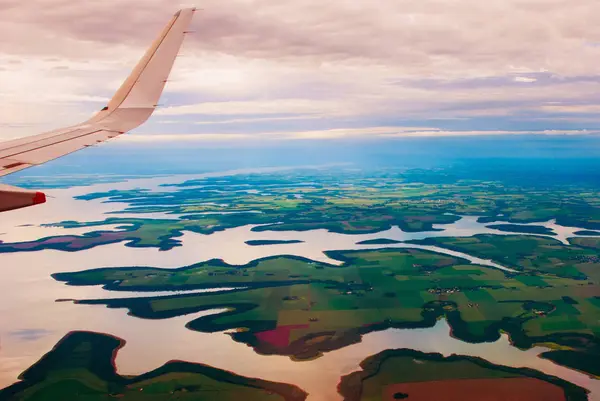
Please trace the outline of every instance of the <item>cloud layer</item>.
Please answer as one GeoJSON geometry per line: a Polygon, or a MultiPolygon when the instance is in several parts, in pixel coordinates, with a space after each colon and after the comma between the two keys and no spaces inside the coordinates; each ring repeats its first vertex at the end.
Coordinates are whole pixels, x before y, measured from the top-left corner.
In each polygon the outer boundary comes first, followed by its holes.
{"type": "MultiPolygon", "coordinates": [[[[435,128],[439,135],[455,132],[547,132],[594,133],[599,128],[600,106],[600,27],[595,20],[600,13],[600,3],[594,0],[401,0],[341,1],[327,2],[312,0],[205,0],[195,22],[162,101],[164,106],[138,133],[165,138],[165,129],[205,139],[227,134],[237,135],[238,140],[257,138],[256,134],[276,132],[289,139],[297,138],[297,133],[330,133],[313,135],[313,139],[330,138],[331,132],[360,132],[365,136],[382,127],[422,126],[435,128]]],[[[75,2],[63,0],[0,0],[2,16],[0,54],[0,138],[31,134],[77,122],[104,105],[171,14],[181,6],[192,5],[164,0],[115,0],[99,2],[75,2]]]]}

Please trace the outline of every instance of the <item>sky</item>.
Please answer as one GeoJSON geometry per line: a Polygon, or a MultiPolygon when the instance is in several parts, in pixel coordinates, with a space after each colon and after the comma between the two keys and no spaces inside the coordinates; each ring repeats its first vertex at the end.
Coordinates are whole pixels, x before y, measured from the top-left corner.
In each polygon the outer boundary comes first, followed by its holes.
{"type": "Polygon", "coordinates": [[[334,140],[361,138],[509,135],[600,135],[600,24],[596,23],[600,8],[598,0],[304,0],[204,0],[194,3],[165,0],[107,0],[103,1],[41,0],[0,0],[0,140],[35,134],[84,121],[107,102],[169,18],[179,7],[199,7],[156,114],[146,124],[118,140],[129,143],[206,143],[334,140]]]}

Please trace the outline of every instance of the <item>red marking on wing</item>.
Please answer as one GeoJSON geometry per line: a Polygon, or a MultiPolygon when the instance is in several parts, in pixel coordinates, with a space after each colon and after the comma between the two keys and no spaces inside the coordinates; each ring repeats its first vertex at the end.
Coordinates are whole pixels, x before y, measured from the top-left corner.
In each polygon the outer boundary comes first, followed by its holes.
{"type": "Polygon", "coordinates": [[[33,205],[42,204],[46,202],[46,196],[44,193],[40,192],[36,192],[34,197],[33,200],[33,205]]]}

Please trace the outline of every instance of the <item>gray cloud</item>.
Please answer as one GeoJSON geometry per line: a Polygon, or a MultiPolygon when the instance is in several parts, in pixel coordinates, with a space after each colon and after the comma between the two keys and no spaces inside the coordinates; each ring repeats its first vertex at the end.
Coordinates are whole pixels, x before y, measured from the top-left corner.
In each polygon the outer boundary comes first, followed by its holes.
{"type": "MultiPolygon", "coordinates": [[[[276,108],[279,113],[306,114],[307,125],[325,123],[327,117],[336,118],[352,116],[371,120],[397,118],[458,119],[490,116],[538,121],[541,129],[552,129],[554,122],[566,119],[588,124],[580,115],[597,112],[591,105],[600,102],[600,77],[597,65],[600,54],[600,25],[595,21],[600,12],[600,3],[595,0],[372,0],[368,1],[266,0],[205,0],[183,50],[164,100],[172,108],[162,114],[203,116],[190,124],[213,120],[222,115],[239,115],[231,119],[261,123],[265,105],[276,108]]],[[[168,18],[178,7],[191,5],[167,0],[120,0],[85,2],[65,0],[0,0],[2,17],[0,55],[4,55],[0,79],[10,82],[5,113],[13,121],[20,116],[13,111],[36,98],[51,99],[56,103],[46,117],[78,115],[97,106],[86,104],[95,96],[106,97],[115,89],[168,18]],[[79,106],[66,99],[83,99],[79,106]]]]}
{"type": "MultiPolygon", "coordinates": [[[[594,19],[600,12],[600,3],[593,0],[463,0],[459,1],[425,0],[415,2],[410,0],[355,2],[347,1],[325,2],[314,0],[232,0],[226,1],[206,0],[195,22],[194,52],[217,52],[242,57],[314,62],[356,60],[393,65],[404,73],[432,74],[505,71],[512,66],[516,68],[559,70],[566,74],[589,69],[588,61],[600,54],[600,49],[586,45],[600,41],[600,28],[594,19]]],[[[145,44],[177,5],[167,0],[119,0],[95,2],[75,2],[64,0],[34,0],[22,2],[4,0],[3,19],[16,23],[39,27],[58,35],[109,44],[145,44]]]]}

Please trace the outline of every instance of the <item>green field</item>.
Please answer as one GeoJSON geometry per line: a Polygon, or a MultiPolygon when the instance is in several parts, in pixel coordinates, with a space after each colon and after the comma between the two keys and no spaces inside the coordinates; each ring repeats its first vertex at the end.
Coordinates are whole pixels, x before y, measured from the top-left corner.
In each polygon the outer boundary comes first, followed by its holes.
{"type": "MultiPolygon", "coordinates": [[[[411,232],[440,230],[434,226],[455,223],[462,215],[477,216],[481,222],[501,230],[519,230],[527,235],[478,235],[466,238],[434,238],[417,242],[459,251],[513,268],[518,273],[506,273],[449,256],[415,249],[395,249],[328,252],[327,256],[344,262],[340,267],[295,257],[275,256],[237,267],[217,259],[174,270],[139,266],[56,274],[55,279],[74,285],[101,285],[112,291],[148,291],[148,297],[131,299],[81,300],[81,304],[97,304],[127,309],[136,317],[162,319],[218,308],[228,311],[190,321],[188,327],[196,331],[213,332],[236,329],[232,339],[251,345],[257,352],[309,359],[360,341],[363,334],[389,328],[431,327],[441,318],[448,319],[454,337],[471,342],[495,341],[505,331],[517,347],[528,348],[539,342],[560,346],[562,354],[547,354],[549,359],[595,375],[590,363],[573,363],[573,355],[582,355],[581,360],[592,361],[600,357],[600,236],[569,238],[570,245],[542,235],[554,234],[541,225],[525,226],[519,224],[556,220],[558,225],[582,228],[587,234],[600,229],[600,192],[594,186],[523,183],[457,179],[447,172],[436,170],[300,170],[268,174],[251,174],[204,178],[153,191],[138,189],[87,194],[78,199],[128,203],[125,212],[136,214],[138,218],[123,218],[117,213],[103,220],[56,222],[59,227],[87,227],[100,230],[103,224],[118,224],[124,231],[101,231],[75,236],[66,235],[18,243],[0,242],[0,253],[55,249],[74,252],[119,241],[131,247],[152,247],[167,251],[182,244],[179,239],[187,231],[206,234],[246,225],[257,225],[253,231],[325,229],[344,234],[375,233],[396,226],[411,232]],[[233,292],[178,295],[157,298],[152,291],[216,288],[237,287],[233,292]],[[144,213],[170,213],[174,218],[149,219],[144,213]]],[[[361,244],[393,245],[394,241],[380,237],[361,244]]],[[[248,241],[251,246],[291,243],[286,241],[248,241]]]]}
{"type": "Polygon", "coordinates": [[[439,354],[429,354],[407,349],[400,350],[388,350],[368,358],[361,363],[361,370],[343,377],[338,387],[345,401],[372,401],[402,399],[456,399],[456,394],[452,394],[452,384],[458,384],[461,391],[460,399],[466,401],[475,401],[499,398],[488,398],[503,390],[507,399],[532,400],[541,400],[542,394],[535,392],[542,387],[570,401],[587,400],[586,390],[564,381],[529,369],[518,369],[495,365],[481,359],[456,355],[445,357],[439,354]],[[524,397],[519,392],[525,390],[530,394],[530,398],[524,397]],[[426,395],[436,396],[426,398],[426,395]]]}
{"type": "MultiPolygon", "coordinates": [[[[511,235],[476,235],[472,237],[459,238],[443,237],[412,241],[412,243],[438,246],[462,252],[485,259],[491,259],[503,265],[508,266],[520,271],[534,273],[545,273],[563,277],[585,280],[589,277],[595,281],[600,283],[600,271],[597,267],[600,262],[596,251],[579,246],[565,245],[558,241],[551,238],[545,238],[533,236],[511,235]]],[[[582,240],[588,241],[587,237],[572,239],[572,244],[578,244],[582,240]]]]}
{"type": "Polygon", "coordinates": [[[506,224],[494,224],[487,226],[490,228],[506,232],[519,233],[533,234],[548,235],[556,235],[552,230],[544,226],[534,225],[528,225],[506,224]]]}
{"type": "Polygon", "coordinates": [[[114,366],[115,353],[125,344],[122,340],[106,335],[88,332],[74,332],[69,334],[58,343],[55,348],[22,374],[18,383],[0,391],[0,399],[10,401],[38,401],[71,400],[104,401],[117,399],[126,401],[187,400],[235,401],[239,400],[258,401],[303,401],[306,397],[306,393],[294,386],[243,377],[204,365],[181,362],[170,362],[155,370],[135,377],[117,375],[114,366]]]}
{"type": "MultiPolygon", "coordinates": [[[[246,287],[234,292],[179,295],[157,298],[113,299],[80,302],[130,309],[132,315],[147,318],[167,318],[209,309],[228,308],[227,312],[200,318],[189,323],[189,328],[200,331],[211,332],[240,328],[249,329],[233,334],[234,339],[253,345],[258,352],[291,355],[297,358],[311,358],[360,340],[362,334],[391,327],[431,327],[441,315],[447,318],[456,337],[471,342],[494,341],[502,330],[509,332],[516,346],[527,348],[538,342],[567,343],[565,335],[588,339],[584,352],[597,353],[600,330],[600,288],[594,282],[579,276],[566,277],[551,269],[527,269],[517,275],[471,264],[464,260],[427,251],[404,249],[378,250],[328,252],[329,257],[344,261],[342,266],[334,266],[294,257],[282,256],[263,259],[244,266],[230,266],[220,261],[211,261],[175,270],[137,267],[93,270],[74,273],[56,274],[55,278],[73,285],[103,285],[110,290],[175,290],[228,286],[246,287]]],[[[513,247],[514,253],[521,255],[521,249],[513,247]]]]}
{"type": "MultiPolygon", "coordinates": [[[[351,170],[322,171],[300,170],[284,173],[239,175],[199,179],[172,186],[164,191],[150,191],[142,189],[116,190],[79,196],[81,200],[101,200],[107,202],[125,202],[130,205],[123,212],[139,214],[139,218],[122,218],[117,214],[100,221],[77,221],[55,222],[62,227],[95,227],[107,224],[118,224],[128,228],[119,235],[101,231],[94,236],[65,236],[22,243],[0,243],[0,253],[47,249],[74,251],[121,240],[131,247],[155,247],[165,250],[181,245],[178,238],[186,231],[208,234],[243,225],[262,225],[254,231],[301,230],[325,229],[345,234],[374,233],[397,226],[406,231],[412,232],[433,230],[435,224],[449,224],[458,220],[461,215],[478,216],[482,222],[508,221],[512,223],[540,222],[555,219],[558,224],[592,230],[600,230],[600,192],[588,188],[568,186],[526,187],[497,182],[472,180],[448,180],[438,171],[408,170],[355,171],[351,170]],[[172,214],[174,218],[148,219],[144,214],[155,212],[172,214]]],[[[512,228],[532,234],[552,234],[541,226],[518,226],[500,225],[500,229],[512,228]]]]}

